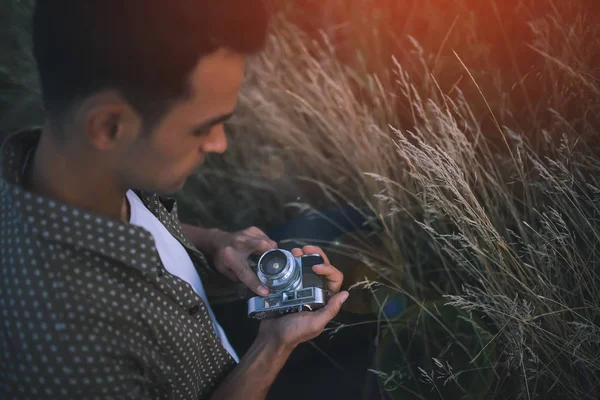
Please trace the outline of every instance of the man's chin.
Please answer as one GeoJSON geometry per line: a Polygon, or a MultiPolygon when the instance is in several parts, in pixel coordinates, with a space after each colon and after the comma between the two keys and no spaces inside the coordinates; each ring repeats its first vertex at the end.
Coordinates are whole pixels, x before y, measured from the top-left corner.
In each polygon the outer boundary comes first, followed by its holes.
{"type": "Polygon", "coordinates": [[[181,191],[184,187],[187,180],[187,178],[185,178],[178,183],[174,184],[169,187],[165,187],[155,191],[156,194],[167,196],[173,195],[181,191]]]}

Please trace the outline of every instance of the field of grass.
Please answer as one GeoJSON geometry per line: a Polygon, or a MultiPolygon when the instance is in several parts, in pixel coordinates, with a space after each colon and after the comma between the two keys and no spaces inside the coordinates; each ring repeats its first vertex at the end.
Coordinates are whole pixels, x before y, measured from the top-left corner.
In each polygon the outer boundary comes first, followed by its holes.
{"type": "MultiPolygon", "coordinates": [[[[445,348],[424,352],[421,368],[409,373],[419,381],[420,392],[393,398],[484,398],[471,392],[461,379],[474,368],[489,368],[489,398],[596,398],[600,392],[600,155],[596,141],[600,127],[600,22],[593,2],[561,0],[447,1],[330,0],[283,7],[276,16],[266,53],[252,58],[237,117],[229,126],[230,150],[223,156],[210,158],[208,164],[191,179],[181,195],[183,220],[233,230],[255,225],[268,230],[297,216],[345,203],[367,211],[377,225],[376,234],[341,243],[335,249],[371,268],[370,277],[403,294],[411,303],[440,324],[443,312],[423,306],[435,301],[458,312],[464,322],[485,333],[469,361],[457,366],[445,348]],[[489,366],[478,362],[494,350],[489,366]]],[[[13,1],[8,7],[16,19],[11,19],[10,51],[2,52],[2,133],[40,120],[36,86],[26,44],[26,2],[13,1]]],[[[402,392],[404,371],[392,368],[373,372],[393,395],[402,392]]],[[[386,321],[393,342],[400,346],[403,338],[394,330],[403,322],[386,321]]],[[[464,333],[443,329],[456,341],[464,333]]],[[[373,289],[372,281],[352,282],[373,289]]]]}

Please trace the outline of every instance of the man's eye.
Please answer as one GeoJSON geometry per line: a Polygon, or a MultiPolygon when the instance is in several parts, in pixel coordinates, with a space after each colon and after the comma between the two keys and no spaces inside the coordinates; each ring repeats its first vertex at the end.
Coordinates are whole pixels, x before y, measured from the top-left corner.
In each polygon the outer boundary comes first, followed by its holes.
{"type": "Polygon", "coordinates": [[[197,129],[193,131],[193,136],[200,137],[209,135],[212,129],[212,127],[210,128],[197,129]]]}

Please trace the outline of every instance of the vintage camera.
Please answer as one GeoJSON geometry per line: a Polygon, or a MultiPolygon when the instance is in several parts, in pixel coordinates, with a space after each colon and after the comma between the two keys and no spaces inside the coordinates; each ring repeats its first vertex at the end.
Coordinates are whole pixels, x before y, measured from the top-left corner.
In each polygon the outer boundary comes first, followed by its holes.
{"type": "Polygon", "coordinates": [[[318,254],[309,254],[298,257],[294,257],[291,252],[281,249],[274,249],[266,252],[259,259],[256,268],[256,272],[259,279],[264,285],[270,289],[271,293],[265,297],[257,296],[250,298],[248,302],[248,317],[256,319],[264,319],[278,317],[290,313],[304,311],[313,311],[326,306],[330,293],[323,289],[323,282],[320,276],[312,272],[312,266],[323,263],[323,258],[318,254]]]}

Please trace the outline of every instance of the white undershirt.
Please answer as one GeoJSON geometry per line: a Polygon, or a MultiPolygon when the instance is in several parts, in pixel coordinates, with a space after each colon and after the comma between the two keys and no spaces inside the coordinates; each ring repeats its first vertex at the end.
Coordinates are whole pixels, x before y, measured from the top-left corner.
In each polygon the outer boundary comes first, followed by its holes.
{"type": "Polygon", "coordinates": [[[210,306],[199,275],[194,266],[191,259],[183,246],[147,208],[137,195],[133,191],[129,190],[126,195],[130,205],[130,223],[144,228],[150,232],[154,239],[157,250],[165,268],[170,273],[189,283],[196,292],[204,301],[214,324],[217,335],[220,339],[222,344],[235,360],[239,363],[239,358],[229,342],[223,329],[218,323],[210,306]]]}

